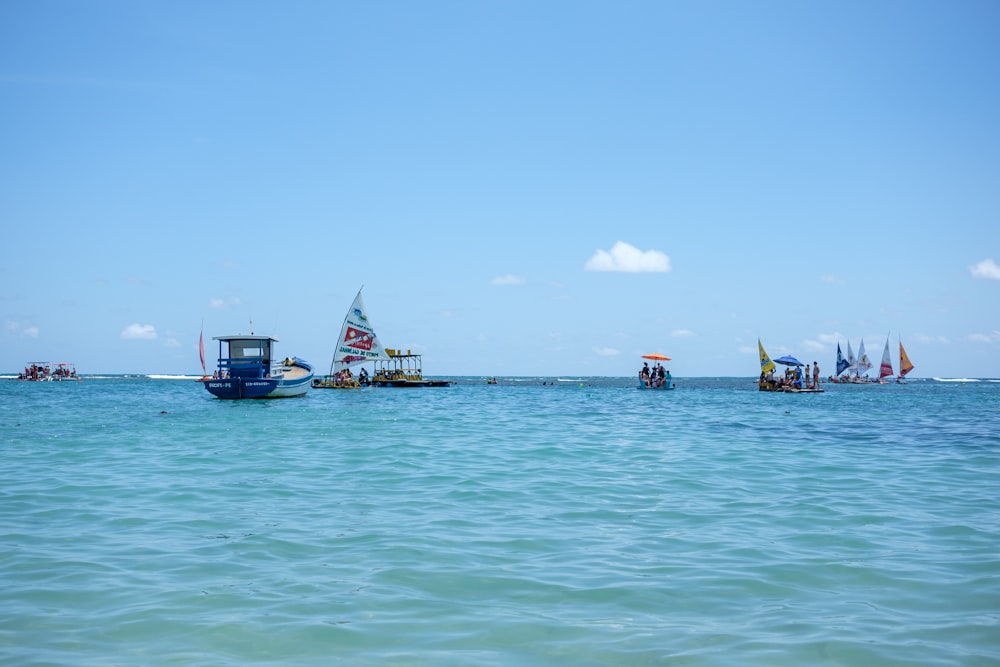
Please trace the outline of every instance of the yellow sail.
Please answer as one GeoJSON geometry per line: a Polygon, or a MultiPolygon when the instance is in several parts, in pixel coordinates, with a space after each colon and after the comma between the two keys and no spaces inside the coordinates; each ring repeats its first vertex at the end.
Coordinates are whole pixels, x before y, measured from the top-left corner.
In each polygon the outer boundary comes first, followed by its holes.
{"type": "Polygon", "coordinates": [[[899,344],[900,366],[899,378],[901,378],[906,376],[914,367],[909,358],[900,340],[899,344]]]}
{"type": "Polygon", "coordinates": [[[761,372],[764,373],[775,370],[776,366],[767,354],[763,347],[759,338],[758,339],[758,343],[760,360],[761,372]]]}

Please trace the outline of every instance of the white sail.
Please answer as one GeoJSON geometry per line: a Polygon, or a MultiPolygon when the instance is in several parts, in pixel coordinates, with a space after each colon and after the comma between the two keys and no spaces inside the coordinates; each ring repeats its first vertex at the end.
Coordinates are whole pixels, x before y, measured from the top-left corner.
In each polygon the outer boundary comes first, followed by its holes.
{"type": "Polygon", "coordinates": [[[330,374],[368,361],[385,360],[390,358],[381,345],[368,318],[360,289],[347,313],[338,340],[331,366],[330,374]]]}
{"type": "Polygon", "coordinates": [[[847,370],[849,374],[852,370],[857,375],[857,360],[855,357],[849,339],[847,345],[848,365],[847,370]]]}
{"type": "Polygon", "coordinates": [[[863,339],[862,338],[859,348],[857,366],[857,375],[860,376],[862,375],[872,368],[872,364],[869,359],[865,351],[863,339]]]}
{"type": "Polygon", "coordinates": [[[894,372],[892,367],[889,346],[889,338],[887,337],[880,365],[879,375],[879,379],[892,376],[894,372]]]}

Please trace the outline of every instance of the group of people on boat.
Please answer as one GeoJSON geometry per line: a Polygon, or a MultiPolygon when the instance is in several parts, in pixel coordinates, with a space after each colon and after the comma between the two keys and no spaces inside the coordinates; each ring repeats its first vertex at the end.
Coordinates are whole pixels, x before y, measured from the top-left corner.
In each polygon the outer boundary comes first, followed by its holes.
{"type": "Polygon", "coordinates": [[[18,376],[19,380],[39,381],[54,380],[78,380],[75,368],[65,364],[60,364],[56,366],[55,370],[52,370],[50,365],[30,364],[18,376]]]}
{"type": "Polygon", "coordinates": [[[352,387],[369,386],[370,380],[367,370],[362,368],[356,378],[349,367],[335,373],[333,378],[335,386],[340,387],[352,387]]]}
{"type": "Polygon", "coordinates": [[[643,368],[639,372],[639,378],[641,383],[650,388],[660,388],[668,386],[671,379],[670,373],[658,362],[650,369],[648,362],[644,362],[643,368]]]}
{"type": "Polygon", "coordinates": [[[811,369],[807,362],[804,366],[796,366],[785,368],[784,377],[775,377],[774,368],[760,374],[759,381],[761,390],[781,391],[785,389],[807,389],[818,390],[820,383],[820,372],[818,364],[815,360],[811,369]]]}

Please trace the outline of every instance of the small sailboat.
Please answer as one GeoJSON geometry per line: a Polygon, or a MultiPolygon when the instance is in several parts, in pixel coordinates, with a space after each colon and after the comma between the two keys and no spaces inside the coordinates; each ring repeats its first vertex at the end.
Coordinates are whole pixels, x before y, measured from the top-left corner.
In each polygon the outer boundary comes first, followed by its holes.
{"type": "Polygon", "coordinates": [[[203,372],[202,376],[195,380],[202,382],[213,379],[207,373],[205,357],[205,351],[203,333],[203,322],[199,337],[199,350],[200,360],[203,372]]]}
{"type": "Polygon", "coordinates": [[[904,383],[904,379],[907,374],[913,370],[914,366],[911,362],[900,339],[899,344],[899,358],[900,356],[899,365],[899,374],[896,379],[896,383],[904,383]]]}
{"type": "Polygon", "coordinates": [[[313,380],[313,387],[318,388],[356,388],[368,383],[366,374],[362,370],[362,375],[355,379],[348,369],[370,361],[385,361],[391,359],[380,342],[369,319],[361,295],[363,285],[351,305],[344,319],[328,375],[313,380]]]}
{"type": "MultiPolygon", "coordinates": [[[[844,357],[838,340],[836,364],[836,374],[835,378],[839,378],[844,372],[849,370],[850,366],[850,362],[844,357]]],[[[849,356],[851,356],[853,352],[850,352],[850,345],[848,341],[849,356]]]]}
{"type": "Polygon", "coordinates": [[[761,373],[758,380],[759,391],[778,391],[778,385],[774,379],[773,374],[776,369],[776,366],[763,347],[758,337],[758,345],[761,373]]]}
{"type": "Polygon", "coordinates": [[[848,342],[848,358],[847,356],[848,364],[847,370],[848,380],[852,371],[857,375],[857,359],[854,354],[849,339],[848,342]]]}
{"type": "Polygon", "coordinates": [[[884,384],[885,382],[884,378],[893,376],[894,372],[891,363],[891,359],[889,347],[889,336],[887,335],[879,370],[879,382],[884,384]]]}
{"type": "Polygon", "coordinates": [[[869,370],[873,367],[865,351],[863,339],[861,339],[858,354],[857,368],[855,381],[862,382],[871,382],[867,377],[861,377],[869,370]]]}

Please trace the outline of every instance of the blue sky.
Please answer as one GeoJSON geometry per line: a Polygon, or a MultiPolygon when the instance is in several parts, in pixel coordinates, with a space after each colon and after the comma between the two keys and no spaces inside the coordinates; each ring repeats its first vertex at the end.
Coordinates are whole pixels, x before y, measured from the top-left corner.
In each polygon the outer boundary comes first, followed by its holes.
{"type": "Polygon", "coordinates": [[[360,286],[382,344],[421,352],[430,375],[632,375],[646,352],[668,353],[675,376],[756,375],[758,336],[773,358],[789,352],[832,372],[837,342],[864,345],[876,361],[887,336],[901,337],[920,377],[1000,377],[1000,4],[993,2],[382,2],[59,2],[4,3],[0,12],[0,205],[5,254],[0,271],[0,372],[15,372],[30,360],[73,361],[81,373],[199,373],[197,337],[255,330],[280,336],[279,352],[328,366],[343,316],[360,286]]]}

